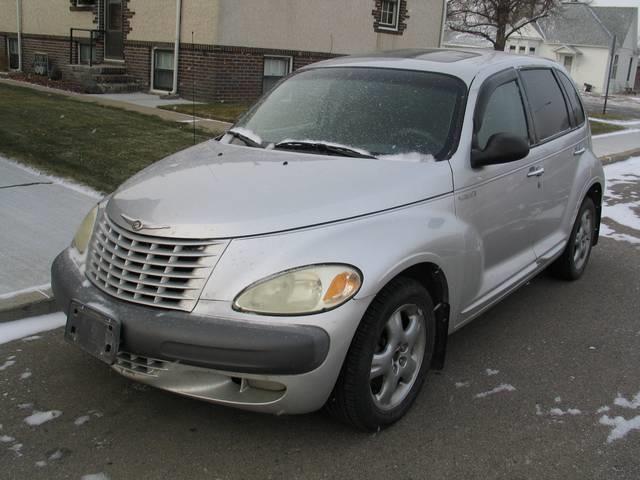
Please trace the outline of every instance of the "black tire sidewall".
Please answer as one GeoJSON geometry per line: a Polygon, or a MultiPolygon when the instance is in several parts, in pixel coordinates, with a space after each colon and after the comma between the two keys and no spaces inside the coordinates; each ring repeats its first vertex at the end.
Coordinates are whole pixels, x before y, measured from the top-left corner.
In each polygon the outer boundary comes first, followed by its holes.
{"type": "Polygon", "coordinates": [[[591,198],[587,197],[583,202],[576,218],[567,247],[566,254],[571,277],[576,279],[582,276],[588,264],[592,249],[593,241],[593,237],[595,229],[596,216],[595,206],[591,198]],[[575,245],[575,240],[580,224],[583,215],[586,210],[590,210],[593,224],[592,223],[591,240],[585,260],[580,269],[576,268],[574,259],[575,245]]]}
{"type": "Polygon", "coordinates": [[[359,358],[350,358],[357,379],[355,379],[357,402],[360,413],[369,429],[382,428],[393,423],[402,417],[411,406],[420,391],[430,365],[433,354],[435,341],[435,319],[433,302],[426,289],[416,281],[409,279],[387,294],[383,296],[384,300],[370,307],[366,314],[360,327],[364,331],[365,341],[359,358]],[[391,315],[400,307],[406,304],[415,304],[423,311],[427,338],[423,360],[417,377],[409,393],[402,403],[393,409],[381,410],[375,404],[372,397],[369,376],[373,355],[382,331],[391,315]]]}

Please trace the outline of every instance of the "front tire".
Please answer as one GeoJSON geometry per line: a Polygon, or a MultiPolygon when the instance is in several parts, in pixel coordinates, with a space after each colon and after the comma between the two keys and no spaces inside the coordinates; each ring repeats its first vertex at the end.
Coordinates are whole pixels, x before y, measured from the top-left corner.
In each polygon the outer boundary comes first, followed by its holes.
{"type": "Polygon", "coordinates": [[[418,282],[410,278],[398,277],[390,282],[375,298],[365,314],[355,335],[333,392],[326,406],[328,411],[337,418],[359,429],[373,431],[385,428],[400,419],[409,409],[420,391],[433,356],[435,340],[435,319],[433,303],[427,290],[418,282]]]}
{"type": "Polygon", "coordinates": [[[582,204],[563,254],[551,265],[550,270],[553,275],[564,280],[576,280],[581,277],[585,270],[589,260],[592,247],[595,230],[596,220],[596,211],[593,199],[586,197],[582,204]]]}

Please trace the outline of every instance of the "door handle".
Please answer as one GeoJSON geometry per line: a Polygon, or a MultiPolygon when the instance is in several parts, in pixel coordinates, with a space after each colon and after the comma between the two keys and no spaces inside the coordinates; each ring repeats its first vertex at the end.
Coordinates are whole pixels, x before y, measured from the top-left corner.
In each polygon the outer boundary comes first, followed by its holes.
{"type": "Polygon", "coordinates": [[[582,148],[576,148],[573,153],[574,157],[575,156],[581,155],[586,152],[586,148],[584,147],[580,147],[582,148]]]}
{"type": "Polygon", "coordinates": [[[527,177],[539,177],[543,175],[545,171],[543,167],[531,167],[527,173],[527,177]]]}

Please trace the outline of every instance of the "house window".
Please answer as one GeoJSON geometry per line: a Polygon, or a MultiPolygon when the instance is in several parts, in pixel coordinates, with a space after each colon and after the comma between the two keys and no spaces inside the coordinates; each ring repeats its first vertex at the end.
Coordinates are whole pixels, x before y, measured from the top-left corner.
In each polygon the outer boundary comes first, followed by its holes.
{"type": "Polygon", "coordinates": [[[265,57],[264,60],[263,85],[263,92],[266,92],[272,89],[279,80],[291,72],[291,57],[265,57]]]}
{"type": "Polygon", "coordinates": [[[627,74],[626,81],[629,82],[630,80],[632,68],[633,62],[633,58],[632,56],[629,60],[628,72],[627,74]]]}
{"type": "Polygon", "coordinates": [[[19,47],[17,38],[9,38],[8,41],[9,65],[9,70],[17,70],[20,68],[19,61],[19,47]]]}
{"type": "Polygon", "coordinates": [[[153,57],[153,84],[152,89],[156,90],[171,91],[173,88],[174,60],[174,52],[170,50],[165,50],[155,49],[153,57]]]}
{"type": "Polygon", "coordinates": [[[573,56],[567,55],[563,57],[563,65],[567,71],[567,72],[571,73],[572,69],[573,60],[573,56]]]}
{"type": "Polygon", "coordinates": [[[617,73],[619,56],[616,54],[614,57],[612,66],[611,70],[611,74],[610,77],[614,79],[617,77],[617,73]]]}
{"type": "Polygon", "coordinates": [[[381,11],[380,26],[385,28],[396,29],[398,28],[399,12],[399,0],[382,0],[381,11]]]}
{"type": "Polygon", "coordinates": [[[536,53],[536,48],[534,47],[529,47],[529,55],[530,55],[534,56],[536,53]]]}
{"type": "Polygon", "coordinates": [[[526,47],[524,46],[520,46],[519,49],[519,54],[520,54],[524,55],[526,52],[526,47]]]}
{"type": "Polygon", "coordinates": [[[92,50],[90,44],[80,43],[78,45],[78,56],[80,64],[90,64],[89,59],[91,55],[91,63],[95,63],[97,61],[96,57],[97,53],[97,49],[95,46],[92,50]]]}
{"type": "Polygon", "coordinates": [[[76,7],[92,7],[96,4],[96,0],[74,0],[73,5],[76,7]]]}
{"type": "Polygon", "coordinates": [[[514,45],[510,45],[509,49],[509,53],[515,53],[516,51],[516,46],[514,45]]]}

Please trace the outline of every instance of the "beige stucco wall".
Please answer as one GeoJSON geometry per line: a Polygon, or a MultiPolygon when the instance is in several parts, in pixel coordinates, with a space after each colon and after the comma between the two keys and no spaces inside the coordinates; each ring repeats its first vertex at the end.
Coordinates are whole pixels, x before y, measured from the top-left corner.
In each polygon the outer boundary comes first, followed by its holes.
{"type": "Polygon", "coordinates": [[[436,47],[439,41],[443,0],[408,0],[409,17],[407,21],[407,28],[403,35],[376,33],[373,28],[374,19],[371,13],[375,4],[374,0],[259,0],[219,0],[220,9],[216,43],[222,45],[339,53],[355,53],[386,49],[421,47],[436,47]]]}
{"type": "MultiPolygon", "coordinates": [[[[93,22],[93,12],[70,12],[70,0],[22,0],[22,28],[24,33],[47,35],[68,36],[70,27],[90,29],[96,28],[93,22]]],[[[0,0],[0,31],[17,32],[16,0],[0,0]]]]}
{"type": "MultiPolygon", "coordinates": [[[[130,0],[129,9],[134,12],[131,22],[132,29],[127,38],[129,40],[161,42],[173,42],[175,38],[176,12],[176,0],[130,0]]],[[[214,44],[216,26],[218,22],[218,0],[182,0],[181,42],[191,43],[191,32],[194,32],[195,43],[202,44],[214,44]]]]}
{"type": "Polygon", "coordinates": [[[0,12],[2,12],[0,15],[0,31],[7,32],[15,32],[17,24],[16,19],[16,5],[15,0],[0,0],[0,12]]]}

